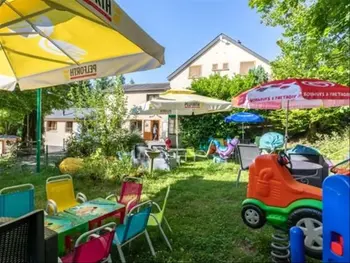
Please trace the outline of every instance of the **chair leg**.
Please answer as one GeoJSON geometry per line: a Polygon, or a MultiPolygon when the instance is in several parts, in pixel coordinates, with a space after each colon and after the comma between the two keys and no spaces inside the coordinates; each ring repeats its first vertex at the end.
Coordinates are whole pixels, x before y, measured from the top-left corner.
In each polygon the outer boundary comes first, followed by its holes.
{"type": "Polygon", "coordinates": [[[109,255],[105,261],[103,262],[106,263],[112,263],[111,253],[110,255],[109,253],[109,255]]]}
{"type": "Polygon", "coordinates": [[[162,228],[161,224],[158,223],[158,226],[160,231],[163,236],[163,237],[165,240],[170,250],[172,251],[172,247],[165,233],[164,232],[163,228],[162,228]]]}
{"type": "Polygon", "coordinates": [[[122,247],[119,245],[117,245],[118,252],[122,263],[126,263],[126,262],[123,251],[122,252],[122,247]]]}
{"type": "Polygon", "coordinates": [[[149,235],[146,229],[145,231],[145,235],[151,251],[152,255],[155,256],[156,254],[153,246],[149,235]]]}
{"type": "Polygon", "coordinates": [[[165,216],[163,216],[163,219],[167,226],[170,232],[173,233],[173,232],[165,216]]]}
{"type": "Polygon", "coordinates": [[[238,173],[236,184],[236,188],[238,186],[239,180],[241,175],[242,169],[240,169],[238,173]]]}

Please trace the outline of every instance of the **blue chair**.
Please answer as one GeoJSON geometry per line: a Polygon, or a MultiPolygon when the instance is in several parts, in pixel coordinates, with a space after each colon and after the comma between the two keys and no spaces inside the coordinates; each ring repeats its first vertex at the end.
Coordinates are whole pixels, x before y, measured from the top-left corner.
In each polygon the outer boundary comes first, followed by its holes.
{"type": "Polygon", "coordinates": [[[11,217],[16,218],[24,215],[30,212],[34,211],[34,186],[31,184],[25,184],[9,187],[4,188],[0,190],[0,217],[11,217]]]}
{"type": "Polygon", "coordinates": [[[116,245],[118,250],[121,261],[124,263],[126,262],[122,249],[122,247],[143,234],[145,234],[148,243],[151,251],[152,255],[155,256],[155,251],[153,247],[152,243],[146,228],[151,213],[152,207],[152,201],[147,201],[136,206],[130,210],[124,221],[125,223],[117,226],[114,237],[113,244],[116,245]]]}

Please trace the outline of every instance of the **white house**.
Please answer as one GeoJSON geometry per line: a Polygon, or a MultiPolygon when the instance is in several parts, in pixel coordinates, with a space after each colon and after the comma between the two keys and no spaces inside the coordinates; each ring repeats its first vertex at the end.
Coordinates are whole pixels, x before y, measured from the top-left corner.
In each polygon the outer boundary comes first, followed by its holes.
{"type": "Polygon", "coordinates": [[[44,123],[44,131],[45,144],[51,146],[63,147],[66,140],[74,133],[78,132],[78,124],[75,120],[76,116],[76,111],[73,109],[68,109],[66,110],[55,110],[49,115],[45,116],[44,123]]]}
{"type": "MultiPolygon", "coordinates": [[[[145,140],[152,140],[152,130],[155,125],[158,131],[157,139],[165,138],[167,136],[168,128],[168,115],[129,115],[127,126],[132,130],[136,130],[140,132],[145,140]]],[[[124,85],[124,90],[126,97],[128,110],[130,111],[134,106],[137,106],[150,100],[159,97],[159,95],[169,89],[170,89],[169,83],[151,83],[149,84],[142,84],[124,85]]]]}
{"type": "Polygon", "coordinates": [[[227,75],[232,76],[235,74],[247,74],[250,69],[261,65],[270,75],[271,71],[271,68],[268,60],[245,46],[239,41],[234,40],[225,34],[220,34],[204,47],[190,58],[176,70],[168,76],[171,88],[187,88],[191,86],[191,82],[195,79],[203,77],[207,77],[215,73],[222,75],[227,75]]]}

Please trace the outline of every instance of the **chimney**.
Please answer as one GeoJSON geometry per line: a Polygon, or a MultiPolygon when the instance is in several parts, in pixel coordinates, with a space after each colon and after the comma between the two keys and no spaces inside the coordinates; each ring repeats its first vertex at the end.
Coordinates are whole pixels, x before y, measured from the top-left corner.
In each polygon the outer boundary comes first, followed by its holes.
{"type": "Polygon", "coordinates": [[[242,44],[243,43],[239,40],[237,40],[238,44],[242,44]]]}

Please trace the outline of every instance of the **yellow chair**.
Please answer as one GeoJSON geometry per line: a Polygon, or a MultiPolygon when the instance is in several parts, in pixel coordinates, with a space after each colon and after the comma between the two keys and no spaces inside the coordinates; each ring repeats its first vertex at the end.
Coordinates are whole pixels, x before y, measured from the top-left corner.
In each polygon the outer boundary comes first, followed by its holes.
{"type": "Polygon", "coordinates": [[[72,177],[69,175],[62,175],[60,176],[49,177],[46,182],[47,205],[46,208],[47,213],[53,212],[53,214],[56,214],[67,209],[75,206],[79,204],[87,201],[86,196],[82,193],[78,192],[76,196],[74,196],[74,190],[72,177]]]}

